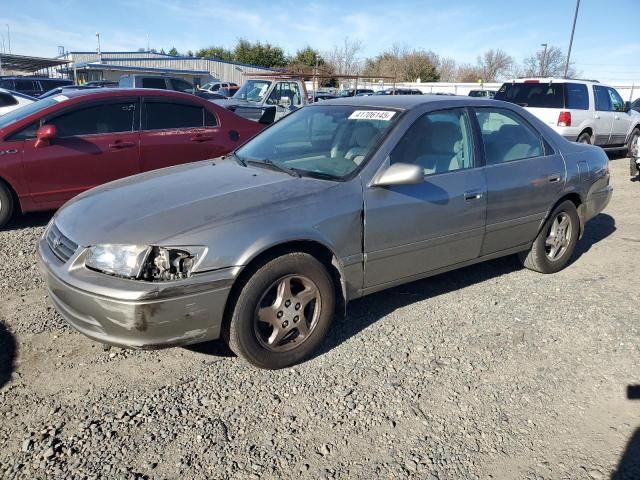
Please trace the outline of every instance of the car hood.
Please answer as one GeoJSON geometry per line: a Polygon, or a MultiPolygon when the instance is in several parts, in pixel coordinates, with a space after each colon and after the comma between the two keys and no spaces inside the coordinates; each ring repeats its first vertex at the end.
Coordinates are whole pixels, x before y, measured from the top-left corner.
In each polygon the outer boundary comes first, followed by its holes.
{"type": "Polygon", "coordinates": [[[109,183],[84,193],[69,202],[59,210],[55,217],[56,226],[75,243],[85,247],[97,244],[108,244],[175,245],[187,238],[194,241],[199,240],[197,233],[259,215],[266,215],[272,209],[286,208],[294,201],[299,202],[301,197],[308,197],[334,186],[334,182],[303,177],[293,177],[287,174],[258,167],[244,167],[231,160],[209,160],[150,172],[109,183]]]}

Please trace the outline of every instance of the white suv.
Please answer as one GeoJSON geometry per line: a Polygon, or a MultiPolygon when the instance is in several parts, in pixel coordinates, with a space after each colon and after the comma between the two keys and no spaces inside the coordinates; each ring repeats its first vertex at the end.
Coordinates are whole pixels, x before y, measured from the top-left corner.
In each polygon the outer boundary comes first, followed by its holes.
{"type": "Polygon", "coordinates": [[[606,149],[627,149],[633,154],[638,145],[637,141],[640,136],[640,113],[632,110],[630,102],[625,102],[615,89],[595,81],[548,78],[532,78],[511,80],[503,84],[495,96],[496,100],[508,101],[524,107],[546,123],[568,140],[598,145],[606,149]]]}

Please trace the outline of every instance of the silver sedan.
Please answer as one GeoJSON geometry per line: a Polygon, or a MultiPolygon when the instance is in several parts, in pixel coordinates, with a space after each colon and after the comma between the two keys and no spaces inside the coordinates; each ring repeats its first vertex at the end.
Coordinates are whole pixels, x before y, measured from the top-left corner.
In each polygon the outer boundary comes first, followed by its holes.
{"type": "Polygon", "coordinates": [[[52,304],[72,326],[93,339],[120,347],[159,348],[224,338],[234,352],[260,368],[283,368],[307,358],[324,339],[336,314],[343,311],[350,300],[400,284],[497,257],[517,254],[526,267],[542,273],[555,273],[567,264],[588,220],[605,208],[611,196],[607,156],[600,148],[566,141],[522,108],[497,101],[464,97],[410,96],[371,96],[332,100],[306,107],[279,121],[227,157],[155,171],[110,183],[78,196],[55,214],[38,246],[52,304]]]}

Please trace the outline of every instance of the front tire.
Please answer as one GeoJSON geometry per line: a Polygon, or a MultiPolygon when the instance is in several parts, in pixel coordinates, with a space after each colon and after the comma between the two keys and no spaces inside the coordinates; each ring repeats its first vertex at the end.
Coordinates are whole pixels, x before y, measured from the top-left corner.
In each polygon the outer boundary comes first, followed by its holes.
{"type": "Polygon", "coordinates": [[[576,207],[573,202],[567,200],[558,205],[553,211],[534,241],[530,250],[520,254],[520,260],[526,268],[542,273],[548,274],[557,272],[565,267],[573,253],[579,236],[580,222],[576,207]]]}
{"type": "Polygon", "coordinates": [[[629,157],[634,158],[638,156],[638,138],[640,138],[640,129],[635,128],[632,132],[629,138],[629,141],[627,145],[627,153],[629,157]]]}
{"type": "Polygon", "coordinates": [[[293,252],[268,260],[252,274],[238,295],[225,336],[231,350],[236,354],[257,367],[268,369],[280,369],[299,363],[313,352],[325,338],[334,316],[335,304],[335,291],[330,274],[321,262],[309,254],[300,252],[293,252]]]}
{"type": "Polygon", "coordinates": [[[0,180],[0,229],[4,227],[8,222],[12,218],[14,210],[14,200],[11,192],[5,184],[0,180]]]}

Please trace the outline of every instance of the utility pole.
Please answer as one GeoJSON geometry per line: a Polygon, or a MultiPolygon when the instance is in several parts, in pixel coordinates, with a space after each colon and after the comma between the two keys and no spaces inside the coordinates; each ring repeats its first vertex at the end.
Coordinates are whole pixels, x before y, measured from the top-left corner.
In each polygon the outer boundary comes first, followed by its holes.
{"type": "Polygon", "coordinates": [[[580,0],[577,0],[574,17],[570,40],[564,71],[564,77],[566,78],[568,74],[568,70],[570,62],[570,58],[572,47],[573,42],[576,23],[580,4],[580,0]]]}
{"type": "Polygon", "coordinates": [[[10,55],[11,53],[11,49],[10,32],[10,28],[9,24],[6,24],[7,29],[8,45],[8,49],[10,55]]]}
{"type": "Polygon", "coordinates": [[[150,51],[150,38],[148,33],[146,34],[147,42],[147,53],[151,52],[150,51]]]}
{"type": "Polygon", "coordinates": [[[540,71],[540,77],[544,77],[545,76],[546,64],[546,58],[548,43],[544,43],[540,45],[544,47],[544,48],[540,71]]]}
{"type": "Polygon", "coordinates": [[[316,95],[318,87],[318,72],[319,54],[315,54],[315,67],[314,84],[313,103],[317,102],[316,101],[316,95]]]}
{"type": "Polygon", "coordinates": [[[100,33],[98,32],[96,32],[97,42],[97,51],[98,55],[101,55],[100,35],[100,33]]]}

